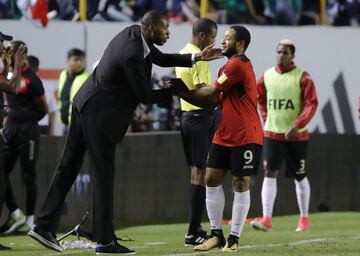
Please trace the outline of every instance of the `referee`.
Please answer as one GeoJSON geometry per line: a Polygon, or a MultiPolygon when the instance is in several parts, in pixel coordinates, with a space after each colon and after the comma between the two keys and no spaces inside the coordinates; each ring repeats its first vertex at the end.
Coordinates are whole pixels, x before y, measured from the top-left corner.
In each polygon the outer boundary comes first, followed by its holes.
{"type": "MultiPolygon", "coordinates": [[[[186,100],[180,99],[182,113],[181,120],[181,133],[187,164],[191,167],[190,204],[189,228],[185,238],[185,246],[198,245],[204,243],[207,239],[206,232],[202,230],[200,225],[205,205],[206,192],[205,185],[206,159],[214,132],[214,116],[213,111],[200,108],[185,101],[186,100]]],[[[194,22],[191,42],[186,45],[180,52],[182,54],[193,54],[200,53],[205,47],[214,43],[217,33],[217,24],[210,19],[204,18],[194,22]]],[[[189,89],[193,90],[203,86],[211,85],[211,75],[208,62],[203,61],[199,61],[190,68],[178,67],[175,69],[177,78],[181,78],[189,89]]]]}

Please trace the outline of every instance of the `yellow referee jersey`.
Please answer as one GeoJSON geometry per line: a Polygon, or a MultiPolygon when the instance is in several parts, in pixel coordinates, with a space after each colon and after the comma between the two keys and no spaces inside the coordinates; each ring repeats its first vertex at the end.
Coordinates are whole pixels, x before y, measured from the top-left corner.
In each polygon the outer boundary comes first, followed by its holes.
{"type": "MultiPolygon", "coordinates": [[[[176,76],[177,78],[181,78],[190,90],[196,89],[196,85],[201,84],[211,85],[211,75],[208,62],[206,61],[197,61],[191,68],[177,67],[175,68],[176,76]]],[[[182,54],[186,54],[199,53],[202,51],[198,47],[190,43],[188,43],[180,52],[182,54]]],[[[189,103],[182,99],[180,99],[181,107],[181,111],[190,111],[202,109],[189,103]]]]}

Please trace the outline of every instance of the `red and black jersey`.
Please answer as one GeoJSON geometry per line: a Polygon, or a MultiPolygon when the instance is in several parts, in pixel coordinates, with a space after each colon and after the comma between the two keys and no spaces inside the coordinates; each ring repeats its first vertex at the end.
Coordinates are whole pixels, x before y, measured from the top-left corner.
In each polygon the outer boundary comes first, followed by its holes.
{"type": "Polygon", "coordinates": [[[221,115],[216,132],[213,139],[213,143],[230,147],[239,146],[249,144],[257,144],[262,145],[263,141],[263,130],[257,110],[257,95],[256,80],[252,65],[249,59],[244,55],[239,55],[231,58],[219,71],[218,78],[215,82],[216,89],[221,92],[219,96],[221,115]]]}
{"type": "Polygon", "coordinates": [[[21,76],[20,86],[18,94],[15,95],[7,94],[8,115],[9,121],[33,122],[37,122],[39,118],[38,108],[36,104],[36,99],[44,96],[44,88],[42,83],[39,77],[26,65],[22,67],[21,76]]]}

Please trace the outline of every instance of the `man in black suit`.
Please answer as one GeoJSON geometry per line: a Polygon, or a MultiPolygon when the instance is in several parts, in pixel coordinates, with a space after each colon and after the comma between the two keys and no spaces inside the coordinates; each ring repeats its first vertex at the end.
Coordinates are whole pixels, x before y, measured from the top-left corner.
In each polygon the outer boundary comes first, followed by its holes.
{"type": "Polygon", "coordinates": [[[183,66],[190,67],[195,61],[216,59],[221,56],[221,50],[208,47],[200,53],[183,55],[177,54],[165,54],[159,51],[154,45],[163,45],[169,37],[169,23],[167,17],[157,11],[150,11],[144,15],[141,25],[134,25],[126,28],[111,40],[97,67],[76,95],[74,100],[70,128],[62,158],[56,171],[43,207],[39,216],[29,235],[47,247],[57,251],[64,250],[57,241],[55,234],[60,217],[64,200],[80,169],[85,151],[88,149],[94,193],[93,203],[94,237],[97,242],[96,253],[101,254],[115,253],[124,254],[134,254],[135,252],[117,243],[115,238],[113,224],[113,197],[114,161],[116,145],[123,139],[136,106],[141,102],[147,104],[165,102],[173,98],[171,89],[152,90],[150,82],[152,63],[162,66],[183,66]]]}

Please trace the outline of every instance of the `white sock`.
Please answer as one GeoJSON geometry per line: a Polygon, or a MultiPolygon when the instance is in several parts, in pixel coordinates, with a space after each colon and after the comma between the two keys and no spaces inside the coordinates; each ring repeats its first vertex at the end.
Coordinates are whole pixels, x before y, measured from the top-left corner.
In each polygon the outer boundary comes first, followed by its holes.
{"type": "Polygon", "coordinates": [[[295,180],[296,192],[298,204],[300,212],[300,216],[305,217],[307,217],[309,213],[310,192],[310,185],[307,177],[306,177],[300,181],[295,180]]]}
{"type": "Polygon", "coordinates": [[[245,192],[234,192],[234,198],[232,212],[231,229],[230,234],[235,236],[238,237],[241,235],[250,206],[250,192],[249,190],[245,192]]]}
{"type": "Polygon", "coordinates": [[[264,177],[261,194],[263,211],[263,216],[269,217],[271,218],[272,217],[274,204],[277,193],[277,180],[276,178],[264,177]]]}
{"type": "Polygon", "coordinates": [[[208,216],[210,221],[210,225],[212,230],[215,229],[217,230],[222,229],[223,211],[224,211],[225,201],[224,192],[221,184],[220,186],[214,187],[210,187],[206,186],[206,205],[208,216]]]}
{"type": "Polygon", "coordinates": [[[28,215],[26,218],[25,222],[28,226],[32,227],[34,223],[34,215],[28,215]]]}
{"type": "Polygon", "coordinates": [[[20,209],[19,208],[17,209],[11,213],[11,216],[14,217],[19,217],[22,213],[20,209]]]}

